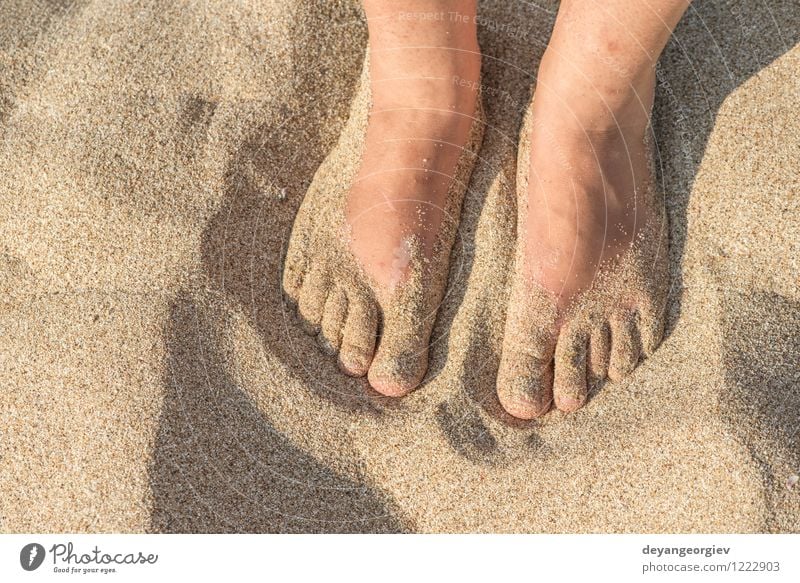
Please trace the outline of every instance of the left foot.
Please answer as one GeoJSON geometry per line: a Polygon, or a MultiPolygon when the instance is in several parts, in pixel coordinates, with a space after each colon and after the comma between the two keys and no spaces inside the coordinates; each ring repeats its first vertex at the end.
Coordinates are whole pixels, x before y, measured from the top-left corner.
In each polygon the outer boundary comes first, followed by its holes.
{"type": "MultiPolygon", "coordinates": [[[[460,209],[482,133],[479,98],[480,55],[473,21],[409,22],[410,15],[381,0],[365,1],[370,33],[369,57],[350,119],[335,150],[321,166],[297,216],[289,246],[283,280],[287,296],[295,302],[306,331],[317,337],[324,351],[337,355],[341,370],[352,376],[366,376],[372,388],[387,396],[400,397],[421,384],[428,365],[429,340],[446,283],[460,209]],[[353,173],[353,159],[360,154],[360,163],[353,173]]],[[[431,6],[430,0],[415,0],[421,10],[431,6]]],[[[463,0],[461,6],[474,9],[474,0],[463,0]]],[[[439,0],[443,7],[454,7],[452,0],[439,0]]]]}
{"type": "Polygon", "coordinates": [[[549,49],[540,66],[536,95],[527,116],[520,147],[518,181],[518,245],[512,294],[509,306],[497,390],[502,405],[513,416],[528,419],[544,414],[553,403],[564,412],[574,411],[585,403],[591,383],[606,378],[619,381],[634,369],[642,353],[650,354],[660,343],[668,278],[666,267],[666,220],[662,200],[655,187],[648,144],[655,83],[654,68],[626,75],[606,70],[613,59],[601,51],[614,48],[612,42],[597,49],[549,49]]]}

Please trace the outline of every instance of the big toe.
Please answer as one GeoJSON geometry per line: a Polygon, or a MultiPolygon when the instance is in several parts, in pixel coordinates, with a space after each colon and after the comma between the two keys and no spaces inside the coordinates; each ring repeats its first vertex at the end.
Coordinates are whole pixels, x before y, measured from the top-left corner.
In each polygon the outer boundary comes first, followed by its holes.
{"type": "Polygon", "coordinates": [[[552,394],[552,366],[544,365],[521,375],[503,378],[498,381],[497,392],[498,399],[505,411],[516,418],[528,420],[541,416],[549,410],[553,399],[552,394]]]}
{"type": "Polygon", "coordinates": [[[387,396],[398,397],[406,395],[420,384],[427,370],[428,362],[428,346],[430,331],[423,318],[412,316],[407,312],[403,315],[395,314],[389,313],[384,315],[383,331],[377,352],[368,373],[369,383],[375,390],[387,396]]]}
{"type": "Polygon", "coordinates": [[[533,332],[526,333],[522,330],[506,332],[497,384],[497,396],[502,406],[510,415],[522,419],[531,419],[541,416],[549,410],[553,400],[553,358],[554,342],[550,334],[533,332]]]}
{"type": "Polygon", "coordinates": [[[526,286],[517,285],[513,288],[504,334],[501,359],[497,382],[497,395],[501,405],[510,415],[522,419],[532,419],[542,415],[549,410],[553,401],[553,361],[557,329],[554,309],[543,296],[531,304],[530,291],[526,286]],[[538,306],[547,306],[540,310],[538,306]]]}

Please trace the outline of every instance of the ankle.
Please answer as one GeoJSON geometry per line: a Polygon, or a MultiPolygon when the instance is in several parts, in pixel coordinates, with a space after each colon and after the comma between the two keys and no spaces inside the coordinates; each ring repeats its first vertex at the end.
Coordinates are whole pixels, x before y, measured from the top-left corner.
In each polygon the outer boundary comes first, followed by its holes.
{"type": "Polygon", "coordinates": [[[418,64],[412,67],[401,68],[395,66],[387,67],[383,63],[372,62],[371,78],[373,111],[397,109],[415,109],[437,111],[444,113],[451,111],[465,115],[473,115],[475,108],[480,82],[480,56],[465,54],[452,59],[452,55],[440,55],[448,61],[441,60],[428,69],[418,64]],[[410,71],[409,75],[402,72],[410,71]]]}
{"type": "Polygon", "coordinates": [[[611,133],[615,134],[642,133],[649,123],[653,104],[655,81],[655,68],[650,66],[641,66],[637,69],[627,68],[607,54],[592,50],[571,59],[564,53],[548,48],[542,60],[537,77],[536,96],[539,105],[551,111],[555,108],[561,111],[557,118],[563,123],[585,132],[602,134],[611,133]]]}

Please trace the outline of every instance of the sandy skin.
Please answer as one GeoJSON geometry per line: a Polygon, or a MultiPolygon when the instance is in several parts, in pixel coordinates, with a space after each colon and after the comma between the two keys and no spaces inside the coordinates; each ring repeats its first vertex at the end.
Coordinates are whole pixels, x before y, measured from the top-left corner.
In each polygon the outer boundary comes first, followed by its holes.
{"type": "Polygon", "coordinates": [[[512,416],[528,419],[542,415],[553,405],[565,412],[573,412],[586,403],[591,386],[606,379],[619,382],[633,371],[642,357],[652,354],[661,341],[666,297],[669,284],[667,260],[667,224],[663,199],[655,183],[652,162],[652,131],[650,121],[655,91],[655,64],[688,1],[662,0],[645,3],[633,10],[619,2],[609,2],[601,10],[575,0],[562,3],[552,38],[540,66],[533,99],[521,134],[518,165],[518,236],[514,278],[496,392],[502,405],[512,416]]]}
{"type": "MultiPolygon", "coordinates": [[[[318,336],[324,351],[337,355],[342,371],[353,376],[367,376],[372,388],[388,396],[403,396],[420,384],[427,369],[429,339],[444,289],[462,202],[482,134],[479,94],[480,56],[474,26],[469,22],[409,22],[410,16],[380,2],[365,2],[371,41],[359,92],[340,142],[318,172],[294,226],[284,276],[284,290],[298,306],[298,313],[308,333],[318,336]],[[355,175],[344,178],[336,171],[355,155],[362,160],[355,175]],[[324,217],[310,208],[326,208],[324,217]]],[[[475,1],[465,1],[461,7],[474,13],[475,1]]]]}
{"type": "MultiPolygon", "coordinates": [[[[655,62],[688,3],[682,0],[657,0],[632,12],[616,1],[601,9],[576,0],[562,3],[553,36],[539,70],[535,94],[521,134],[518,167],[518,231],[517,254],[497,388],[499,402],[513,416],[528,419],[544,414],[552,405],[572,413],[586,402],[592,383],[625,378],[660,343],[667,286],[667,228],[662,199],[654,183],[649,142],[655,83],[655,62]]],[[[308,332],[318,336],[327,352],[338,354],[341,369],[354,376],[367,375],[374,389],[388,396],[403,396],[420,384],[427,368],[428,341],[446,282],[447,264],[470,167],[464,152],[474,151],[479,60],[474,18],[414,21],[413,1],[401,11],[369,0],[364,5],[370,25],[370,64],[361,82],[364,95],[354,108],[349,128],[327,167],[337,167],[336,155],[359,154],[361,163],[347,190],[331,197],[329,219],[298,215],[288,257],[284,286],[308,332]],[[474,83],[452,83],[453,79],[469,79],[474,83]]],[[[460,7],[474,15],[474,1],[460,7]]]]}

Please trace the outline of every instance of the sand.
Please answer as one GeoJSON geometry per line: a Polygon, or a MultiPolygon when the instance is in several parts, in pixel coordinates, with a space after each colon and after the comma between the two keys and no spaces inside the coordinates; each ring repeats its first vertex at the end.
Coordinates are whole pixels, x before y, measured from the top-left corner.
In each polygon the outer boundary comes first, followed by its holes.
{"type": "Polygon", "coordinates": [[[302,196],[345,125],[367,42],[364,21],[355,0],[244,0],[240,2],[46,2],[11,0],[0,7],[0,532],[800,532],[800,489],[785,484],[800,468],[800,118],[795,114],[800,92],[800,13],[790,0],[697,2],[680,25],[663,58],[656,108],[657,164],[670,218],[670,291],[666,337],[661,347],[624,382],[606,384],[575,414],[552,413],[533,422],[517,422],[501,412],[494,392],[514,248],[516,144],[536,65],[554,18],[555,3],[481,2],[487,132],[466,198],[452,259],[450,282],[433,335],[430,370],[423,387],[399,401],[376,396],[360,379],[347,378],[300,328],[280,295],[282,257],[302,196]]]}

